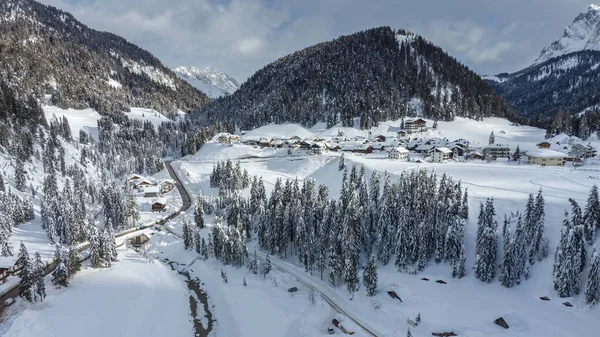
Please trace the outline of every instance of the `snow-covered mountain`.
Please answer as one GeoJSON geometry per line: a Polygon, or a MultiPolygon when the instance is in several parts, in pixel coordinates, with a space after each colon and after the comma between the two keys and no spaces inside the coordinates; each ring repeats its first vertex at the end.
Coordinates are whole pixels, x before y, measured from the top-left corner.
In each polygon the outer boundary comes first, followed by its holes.
{"type": "Polygon", "coordinates": [[[45,101],[63,108],[94,109],[102,114],[128,110],[132,107],[152,108],[163,113],[194,110],[208,103],[210,99],[177,76],[149,52],[117,35],[89,28],[65,11],[30,0],[0,0],[0,57],[1,61],[0,76],[21,96],[31,95],[38,101],[45,101]]]}
{"type": "Polygon", "coordinates": [[[212,98],[229,95],[236,91],[240,86],[239,82],[231,76],[209,66],[203,69],[201,69],[191,66],[180,66],[172,70],[180,77],[192,85],[212,98]]]}
{"type": "Polygon", "coordinates": [[[560,111],[566,111],[572,113],[578,113],[600,104],[600,97],[597,93],[600,83],[599,69],[600,65],[600,6],[590,5],[576,17],[572,23],[567,26],[562,37],[544,48],[537,59],[529,67],[511,74],[504,73],[493,76],[487,76],[483,77],[496,91],[508,101],[518,114],[531,119],[547,119],[560,111]]]}
{"type": "Polygon", "coordinates": [[[583,50],[600,50],[600,6],[592,4],[584,11],[579,14],[570,25],[567,26],[562,37],[543,49],[539,56],[534,62],[534,64],[539,64],[556,57],[583,50]]]}

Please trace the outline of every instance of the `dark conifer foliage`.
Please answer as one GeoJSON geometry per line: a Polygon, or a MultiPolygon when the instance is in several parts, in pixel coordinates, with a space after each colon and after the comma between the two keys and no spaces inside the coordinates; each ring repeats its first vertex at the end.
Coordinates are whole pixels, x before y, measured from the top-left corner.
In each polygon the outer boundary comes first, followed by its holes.
{"type": "Polygon", "coordinates": [[[114,34],[94,30],[77,21],[72,15],[59,9],[30,0],[5,0],[0,3],[0,16],[13,18],[0,22],[0,56],[3,66],[0,70],[0,77],[20,80],[10,82],[12,87],[19,92],[18,97],[25,103],[30,95],[41,101],[47,93],[51,94],[50,102],[64,108],[93,108],[103,114],[125,111],[134,106],[153,108],[161,112],[174,113],[178,110],[187,111],[201,107],[209,102],[209,98],[178,77],[150,53],[114,34]],[[122,88],[116,88],[109,83],[110,79],[121,84],[122,88]]]}
{"type": "Polygon", "coordinates": [[[396,32],[389,27],[380,27],[363,31],[309,47],[284,57],[264,67],[248,79],[234,94],[220,99],[195,114],[195,119],[224,120],[247,129],[269,123],[296,122],[310,127],[319,121],[326,121],[330,127],[340,122],[345,126],[353,126],[353,117],[360,117],[360,128],[369,128],[384,120],[395,119],[414,114],[409,103],[412,98],[421,101],[424,116],[438,120],[452,120],[456,115],[477,119],[489,116],[514,117],[506,102],[496,94],[480,77],[439,48],[415,34],[402,30],[396,32]]]}

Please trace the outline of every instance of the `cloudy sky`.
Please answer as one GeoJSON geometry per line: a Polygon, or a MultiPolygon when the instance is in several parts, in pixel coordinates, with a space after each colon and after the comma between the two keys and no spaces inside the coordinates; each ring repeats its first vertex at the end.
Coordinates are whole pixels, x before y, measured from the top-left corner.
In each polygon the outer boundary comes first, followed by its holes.
{"type": "Polygon", "coordinates": [[[515,71],[531,63],[538,55],[542,48],[562,35],[564,29],[579,13],[587,8],[591,0],[319,0],[48,0],[40,0],[72,13],[79,20],[93,28],[113,32],[150,51],[169,66],[188,65],[203,67],[210,65],[227,73],[242,81],[264,65],[286,54],[313,44],[364,29],[383,25],[415,31],[441,47],[480,74],[492,74],[515,71]]]}

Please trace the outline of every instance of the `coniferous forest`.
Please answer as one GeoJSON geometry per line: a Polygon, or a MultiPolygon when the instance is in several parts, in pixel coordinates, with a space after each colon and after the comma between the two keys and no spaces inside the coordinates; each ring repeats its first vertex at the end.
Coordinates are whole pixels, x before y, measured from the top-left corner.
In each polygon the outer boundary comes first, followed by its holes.
{"type": "Polygon", "coordinates": [[[211,121],[224,121],[248,129],[271,123],[293,122],[308,126],[324,120],[330,127],[340,122],[345,126],[352,126],[354,117],[360,117],[360,128],[369,128],[381,121],[395,119],[420,113],[425,117],[448,121],[457,116],[479,119],[492,116],[514,118],[514,113],[505,101],[497,95],[480,77],[439,48],[417,35],[403,30],[395,31],[388,27],[380,27],[363,31],[309,47],[279,59],[256,72],[232,95],[219,99],[195,113],[194,118],[211,121]]]}

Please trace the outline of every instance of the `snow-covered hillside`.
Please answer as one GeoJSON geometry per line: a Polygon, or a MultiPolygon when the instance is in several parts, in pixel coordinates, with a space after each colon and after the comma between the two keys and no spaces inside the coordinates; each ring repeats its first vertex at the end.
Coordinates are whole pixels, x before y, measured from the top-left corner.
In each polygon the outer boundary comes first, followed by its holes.
{"type": "Polygon", "coordinates": [[[563,36],[548,46],[544,48],[533,64],[540,64],[552,58],[583,50],[600,50],[600,6],[592,4],[584,11],[578,15],[570,25],[566,27],[563,36]]]}
{"type": "Polygon", "coordinates": [[[209,66],[203,69],[201,69],[191,66],[187,67],[183,65],[173,69],[173,70],[177,75],[210,97],[215,98],[222,96],[229,95],[236,91],[240,85],[238,81],[229,75],[219,71],[209,66]]]}
{"type": "Polygon", "coordinates": [[[68,288],[56,289],[49,284],[50,277],[46,277],[48,284],[48,296],[42,306],[32,306],[19,301],[16,305],[22,306],[23,312],[0,325],[0,335],[7,337],[50,337],[54,336],[71,337],[84,335],[91,337],[118,336],[139,337],[192,336],[192,329],[187,288],[175,271],[160,263],[150,263],[135,252],[122,250],[119,255],[119,260],[111,269],[85,269],[76,275],[68,288]]]}

